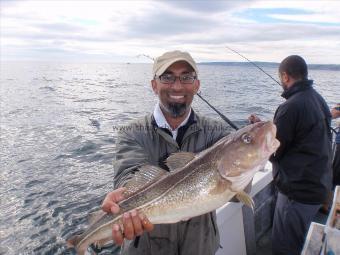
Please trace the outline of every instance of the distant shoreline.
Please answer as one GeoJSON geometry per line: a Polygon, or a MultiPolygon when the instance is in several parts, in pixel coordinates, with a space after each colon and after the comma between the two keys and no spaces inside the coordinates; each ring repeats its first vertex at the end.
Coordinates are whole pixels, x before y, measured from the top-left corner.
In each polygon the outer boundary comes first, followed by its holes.
{"type": "MultiPolygon", "coordinates": [[[[133,64],[147,64],[152,65],[152,63],[138,62],[122,62],[100,61],[73,61],[51,60],[4,60],[0,59],[0,64],[13,63],[27,63],[31,62],[40,63],[58,63],[81,64],[124,64],[128,65],[133,64]]],[[[248,62],[198,62],[197,65],[224,66],[230,66],[249,67],[254,65],[248,62]]],[[[308,67],[311,70],[321,70],[340,71],[340,64],[309,64],[308,67]]],[[[252,61],[257,65],[264,68],[278,68],[279,64],[280,63],[272,62],[252,61]]]]}
{"type": "MultiPolygon", "coordinates": [[[[308,67],[309,69],[314,70],[329,70],[340,71],[340,65],[336,64],[309,64],[308,67]]],[[[199,65],[211,65],[230,66],[252,66],[252,64],[248,62],[200,62],[199,65]]],[[[254,61],[255,64],[261,67],[269,67],[278,68],[279,64],[279,63],[272,62],[268,62],[254,61]]]]}

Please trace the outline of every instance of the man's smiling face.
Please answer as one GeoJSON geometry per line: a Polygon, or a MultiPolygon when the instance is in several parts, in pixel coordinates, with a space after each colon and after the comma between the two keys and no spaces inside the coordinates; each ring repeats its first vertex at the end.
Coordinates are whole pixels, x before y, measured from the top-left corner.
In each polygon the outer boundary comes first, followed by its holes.
{"type": "Polygon", "coordinates": [[[194,96],[197,92],[200,86],[199,80],[195,79],[192,83],[188,84],[182,84],[178,77],[183,75],[196,76],[196,75],[191,66],[187,62],[183,61],[179,61],[171,65],[162,75],[167,74],[173,75],[177,77],[174,83],[170,84],[164,83],[157,77],[152,81],[152,87],[154,92],[158,95],[160,104],[163,114],[173,118],[182,117],[190,111],[191,104],[194,96]]]}

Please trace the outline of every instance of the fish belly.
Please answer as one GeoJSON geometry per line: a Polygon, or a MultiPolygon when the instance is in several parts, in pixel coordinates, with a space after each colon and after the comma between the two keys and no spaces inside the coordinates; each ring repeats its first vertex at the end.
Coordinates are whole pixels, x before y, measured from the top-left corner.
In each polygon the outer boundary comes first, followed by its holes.
{"type": "Polygon", "coordinates": [[[196,172],[188,176],[184,179],[180,181],[164,194],[144,208],[143,211],[153,224],[173,223],[207,213],[216,209],[228,202],[236,193],[231,191],[229,182],[221,178],[217,171],[209,169],[205,170],[201,170],[199,174],[196,172]]]}

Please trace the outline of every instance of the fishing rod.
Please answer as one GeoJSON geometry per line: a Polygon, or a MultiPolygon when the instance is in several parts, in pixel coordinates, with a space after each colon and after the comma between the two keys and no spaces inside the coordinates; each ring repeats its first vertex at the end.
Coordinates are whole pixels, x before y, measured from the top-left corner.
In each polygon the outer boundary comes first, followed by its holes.
{"type": "Polygon", "coordinates": [[[218,110],[213,106],[205,99],[201,96],[201,92],[199,92],[201,91],[197,92],[197,96],[200,98],[207,104],[225,121],[233,128],[236,130],[240,129],[234,124],[234,123],[218,110]]]}
{"type": "Polygon", "coordinates": [[[240,56],[245,59],[250,63],[256,67],[261,71],[264,73],[274,81],[280,86],[282,85],[278,82],[278,81],[265,71],[259,66],[257,64],[250,60],[246,57],[241,54],[235,50],[234,50],[231,48],[227,46],[225,47],[230,50],[240,56]]]}
{"type": "Polygon", "coordinates": [[[153,61],[154,61],[154,58],[148,55],[144,54],[138,54],[140,55],[135,56],[139,58],[140,57],[145,57],[153,61]]]}
{"type": "MultiPolygon", "coordinates": [[[[250,63],[252,64],[264,73],[274,81],[281,86],[279,82],[269,74],[266,72],[260,67],[246,57],[241,54],[235,50],[234,50],[231,48],[227,46],[226,47],[226,48],[232,51],[238,55],[245,59],[250,63]]],[[[331,131],[332,131],[336,134],[338,134],[339,131],[335,131],[337,130],[335,129],[331,127],[330,126],[331,131]]]]}
{"type": "MultiPolygon", "coordinates": [[[[226,122],[233,128],[236,130],[240,129],[234,124],[234,123],[218,110],[213,106],[205,99],[203,97],[201,94],[200,90],[199,92],[196,93],[199,98],[203,101],[211,108],[226,122]]],[[[153,59],[151,56],[144,54],[140,54],[135,57],[145,57],[149,59],[154,61],[154,57],[153,59]]]]}

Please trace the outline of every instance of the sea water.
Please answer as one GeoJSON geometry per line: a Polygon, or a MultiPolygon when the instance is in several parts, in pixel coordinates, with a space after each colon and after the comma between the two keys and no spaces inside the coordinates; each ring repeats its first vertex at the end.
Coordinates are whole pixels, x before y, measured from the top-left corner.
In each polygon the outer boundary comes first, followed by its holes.
{"type": "MultiPolygon", "coordinates": [[[[105,194],[113,189],[113,170],[112,163],[114,159],[115,141],[119,127],[134,119],[152,111],[157,100],[150,85],[152,65],[148,64],[72,63],[32,62],[1,63],[0,112],[0,195],[0,254],[66,254],[65,239],[86,226],[86,215],[90,212],[98,209],[105,194]]],[[[213,65],[199,65],[201,85],[200,91],[202,96],[240,127],[246,125],[248,116],[252,113],[257,113],[262,119],[271,119],[278,105],[284,101],[280,96],[282,88],[257,69],[250,65],[231,66],[213,65]]],[[[340,101],[340,71],[322,70],[310,70],[310,78],[315,80],[315,87],[331,107],[340,101]]],[[[195,111],[216,118],[220,118],[203,102],[197,96],[192,104],[195,111]]],[[[278,77],[276,68],[269,67],[265,70],[274,77],[278,77]]]]}

